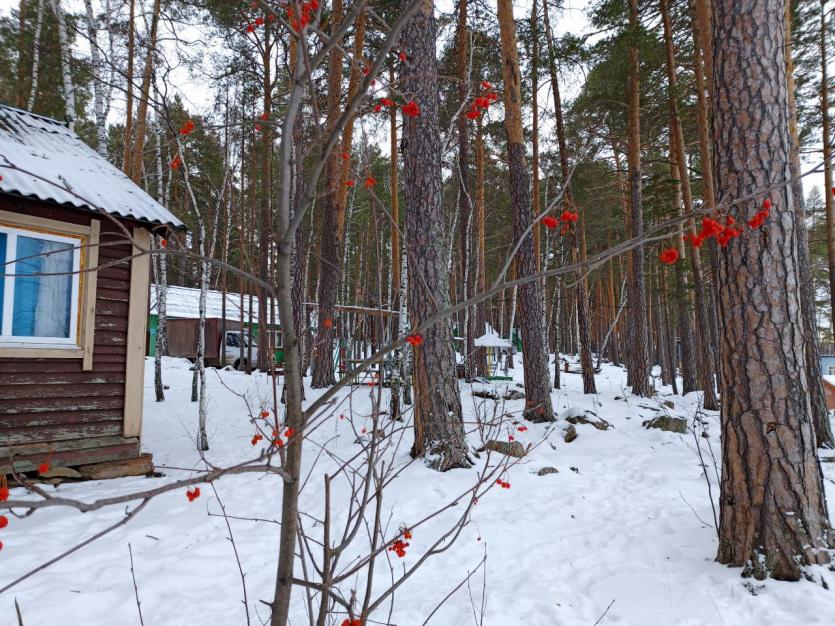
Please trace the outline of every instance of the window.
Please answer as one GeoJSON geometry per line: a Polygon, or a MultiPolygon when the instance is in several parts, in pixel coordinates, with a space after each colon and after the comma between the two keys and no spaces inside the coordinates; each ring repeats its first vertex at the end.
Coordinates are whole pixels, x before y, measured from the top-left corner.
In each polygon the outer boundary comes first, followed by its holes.
{"type": "Polygon", "coordinates": [[[280,330],[276,330],[275,332],[274,330],[274,347],[277,349],[281,349],[283,348],[282,341],[282,333],[280,330]]]}
{"type": "Polygon", "coordinates": [[[79,311],[81,250],[82,238],[14,227],[0,224],[0,257],[4,270],[0,276],[0,346],[13,347],[79,347],[79,311]]]}
{"type": "Polygon", "coordinates": [[[828,374],[831,375],[835,375],[835,365],[829,365],[828,368],[828,374]]]}

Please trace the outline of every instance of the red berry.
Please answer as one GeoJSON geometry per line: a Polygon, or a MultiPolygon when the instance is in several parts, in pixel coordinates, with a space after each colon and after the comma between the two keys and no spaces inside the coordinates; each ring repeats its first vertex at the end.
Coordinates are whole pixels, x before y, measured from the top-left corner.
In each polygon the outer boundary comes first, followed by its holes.
{"type": "Polygon", "coordinates": [[[0,515],[0,529],[5,528],[8,524],[8,519],[5,515],[0,515]]]}

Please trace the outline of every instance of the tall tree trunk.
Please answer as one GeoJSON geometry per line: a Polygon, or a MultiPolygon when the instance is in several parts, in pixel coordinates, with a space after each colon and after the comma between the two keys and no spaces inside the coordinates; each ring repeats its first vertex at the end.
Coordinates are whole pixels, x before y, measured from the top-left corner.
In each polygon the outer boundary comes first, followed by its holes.
{"type": "MultiPolygon", "coordinates": [[[[696,370],[700,388],[703,392],[703,406],[709,410],[716,410],[720,407],[714,391],[715,378],[713,354],[711,354],[710,335],[711,322],[708,310],[708,296],[705,284],[699,248],[691,245],[688,249],[692,272],[695,295],[695,311],[696,329],[695,342],[696,370]]],[[[677,96],[676,64],[674,52],[668,0],[659,0],[663,24],[666,55],[671,141],[674,163],[679,173],[679,183],[681,187],[685,214],[691,216],[693,209],[693,199],[685,150],[683,133],[678,109],[677,96]]],[[[689,225],[691,237],[696,235],[695,222],[691,219],[689,225]]]]}
{"type": "MultiPolygon", "coordinates": [[[[641,189],[640,99],[639,30],[638,0],[629,0],[629,27],[632,33],[633,41],[628,52],[629,83],[627,97],[628,128],[627,133],[627,149],[629,196],[629,208],[631,228],[631,236],[637,238],[643,237],[643,221],[641,189]]],[[[631,257],[629,321],[627,325],[628,331],[628,358],[627,363],[632,391],[635,395],[646,396],[650,395],[649,382],[648,343],[645,276],[644,271],[643,246],[639,245],[632,249],[631,257]]]]}
{"type": "MultiPolygon", "coordinates": [[[[340,277],[340,255],[342,248],[342,228],[344,224],[344,214],[340,205],[342,174],[341,153],[336,150],[332,150],[325,168],[324,195],[322,199],[319,266],[317,296],[318,306],[318,332],[315,339],[311,387],[322,388],[335,384],[333,346],[336,335],[335,303],[340,277]]],[[[329,53],[327,87],[327,133],[333,133],[340,114],[340,103],[343,59],[339,47],[335,46],[329,53]]],[[[343,18],[343,0],[334,0],[330,20],[331,37],[335,34],[343,18]]]]}
{"type": "MultiPolygon", "coordinates": [[[[549,67],[554,98],[560,165],[564,188],[564,204],[570,210],[576,210],[569,178],[569,168],[560,90],[556,65],[556,55],[547,3],[545,3],[545,25],[549,67]]],[[[587,287],[585,279],[578,275],[576,287],[576,299],[580,358],[584,392],[588,394],[596,393],[594,374],[594,367],[591,355],[587,287]]],[[[581,261],[580,240],[576,231],[570,237],[573,262],[581,261]]],[[[581,222],[577,228],[583,227],[581,222]]]]}
{"type": "MultiPolygon", "coordinates": [[[[475,151],[476,181],[475,226],[474,230],[475,240],[476,273],[474,295],[483,293],[486,288],[486,256],[485,247],[486,243],[484,177],[484,142],[481,118],[477,120],[475,151]]],[[[486,332],[487,316],[487,302],[483,301],[476,305],[475,315],[476,323],[476,334],[479,335],[486,332]]],[[[483,377],[489,376],[486,348],[476,348],[476,375],[483,377]]]]}
{"type": "Polygon", "coordinates": [[[824,163],[825,193],[824,191],[825,204],[830,296],[830,320],[832,325],[833,337],[835,339],[835,206],[832,169],[835,165],[833,161],[831,122],[829,107],[828,61],[827,44],[827,29],[825,0],[821,0],[820,50],[821,62],[821,78],[820,97],[822,121],[822,139],[824,163]]]}
{"type": "MultiPolygon", "coordinates": [[[[408,20],[401,37],[410,61],[405,67],[402,76],[404,93],[420,107],[418,117],[404,117],[403,150],[407,229],[410,244],[409,281],[409,314],[414,325],[419,325],[438,311],[448,308],[450,302],[446,256],[442,199],[441,142],[439,123],[439,96],[436,51],[437,29],[432,0],[424,0],[417,12],[408,20]]],[[[462,419],[462,411],[456,376],[451,321],[445,318],[422,332],[423,344],[415,349],[414,385],[415,399],[413,455],[431,458],[433,468],[443,471],[453,468],[470,466],[462,419]]],[[[411,1],[404,0],[404,9],[411,1]]]]}
{"type": "Polygon", "coordinates": [[[107,137],[104,98],[105,85],[102,80],[101,73],[102,66],[97,36],[98,29],[92,6],[92,0],[84,0],[86,13],[88,38],[91,50],[91,62],[94,100],[94,104],[97,144],[97,151],[102,157],[107,158],[107,137]]]}
{"type": "Polygon", "coordinates": [[[60,4],[60,0],[50,0],[52,9],[58,24],[63,92],[65,107],[65,117],[69,128],[72,132],[75,127],[76,104],[75,97],[75,89],[73,83],[71,69],[71,52],[65,16],[60,4]]]}
{"type": "Polygon", "coordinates": [[[39,0],[37,12],[36,25],[33,41],[33,55],[30,94],[27,104],[27,110],[33,110],[38,90],[40,59],[40,45],[44,12],[44,0],[39,0]]]}
{"type": "Polygon", "coordinates": [[[129,176],[131,165],[131,156],[133,129],[133,108],[135,40],[135,4],[136,0],[129,0],[129,13],[127,43],[126,93],[126,102],[125,121],[123,143],[123,157],[122,168],[129,176]]]}
{"type": "MultiPolygon", "coordinates": [[[[469,128],[466,103],[469,91],[468,86],[468,40],[467,19],[468,13],[467,0],[459,0],[456,42],[459,112],[457,120],[458,150],[457,176],[460,247],[461,263],[461,299],[466,300],[473,295],[472,280],[475,269],[475,261],[471,244],[472,238],[471,229],[473,206],[469,170],[469,128]]],[[[477,357],[474,342],[477,330],[474,307],[463,310],[463,345],[464,379],[470,381],[475,376],[477,368],[477,357]]]]}
{"type": "MultiPolygon", "coordinates": [[[[682,394],[687,394],[697,389],[694,353],[694,337],[693,322],[691,312],[691,292],[686,272],[682,263],[675,263],[674,272],[677,290],[676,297],[676,310],[680,349],[682,384],[682,394]]],[[[670,150],[671,172],[671,178],[673,182],[673,197],[674,215],[682,215],[681,188],[679,181],[679,169],[674,162],[672,146],[670,150]]],[[[686,251],[683,240],[683,226],[678,226],[676,240],[680,258],[685,258],[686,251]]]]}
{"type": "MultiPolygon", "coordinates": [[[[719,272],[722,370],[721,374],[723,471],[720,497],[719,562],[743,567],[756,578],[800,579],[803,565],[829,562],[830,532],[820,468],[816,454],[803,343],[803,329],[794,199],[788,184],[791,154],[784,47],[785,26],[783,4],[761,0],[717,0],[714,4],[715,69],[713,103],[713,135],[718,202],[725,204],[750,194],[769,195],[773,208],[761,230],[752,230],[729,245],[719,257],[719,272]],[[761,191],[774,184],[784,185],[770,192],[761,191]]],[[[750,219],[759,207],[748,201],[738,217],[750,219]]]]}
{"type": "MultiPolygon", "coordinates": [[[[525,156],[525,143],[522,125],[520,75],[516,31],[511,0],[498,0],[498,15],[503,63],[504,99],[510,185],[514,232],[514,242],[522,241],[515,258],[517,277],[522,278],[536,273],[536,262],[533,237],[529,231],[532,221],[530,197],[530,179],[525,156]]],[[[521,284],[518,289],[520,301],[520,322],[523,347],[523,360],[526,400],[525,417],[533,421],[554,421],[550,392],[550,384],[548,368],[548,352],[545,344],[543,303],[541,281],[537,280],[521,284]]]]}
{"type": "Polygon", "coordinates": [[[792,179],[792,192],[797,218],[798,254],[800,278],[801,282],[800,288],[803,317],[805,360],[808,376],[813,422],[815,429],[817,447],[835,448],[835,441],[831,427],[824,389],[821,369],[814,298],[814,285],[811,273],[810,258],[805,206],[801,176],[800,152],[797,121],[797,109],[795,97],[794,63],[792,56],[792,2],[785,2],[785,51],[791,146],[790,168],[792,179]]]}
{"type": "MultiPolygon", "coordinates": [[[[268,121],[260,125],[260,138],[258,151],[260,159],[258,198],[258,240],[259,244],[258,257],[258,277],[266,283],[270,280],[270,256],[273,239],[272,198],[271,194],[273,129],[272,122],[268,121]]],[[[256,366],[259,370],[272,372],[274,354],[271,345],[268,314],[273,307],[265,287],[259,286],[257,292],[259,302],[258,321],[257,353],[256,366]]],[[[272,53],[274,45],[269,21],[264,27],[261,64],[263,69],[261,77],[262,81],[262,119],[271,120],[273,106],[272,53]]]]}
{"type": "MultiPolygon", "coordinates": [[[[25,29],[28,18],[28,4],[27,0],[19,0],[18,9],[17,55],[17,80],[15,100],[16,102],[15,106],[20,109],[24,108],[25,98],[24,86],[26,77],[26,69],[23,65],[25,41],[25,29]]],[[[38,1],[42,4],[42,0],[38,1]]]]}
{"type": "Polygon", "coordinates": [[[160,13],[160,0],[154,0],[147,50],[140,91],[140,98],[138,106],[134,136],[131,151],[129,176],[138,185],[143,175],[143,157],[147,119],[155,54],[160,13]]]}

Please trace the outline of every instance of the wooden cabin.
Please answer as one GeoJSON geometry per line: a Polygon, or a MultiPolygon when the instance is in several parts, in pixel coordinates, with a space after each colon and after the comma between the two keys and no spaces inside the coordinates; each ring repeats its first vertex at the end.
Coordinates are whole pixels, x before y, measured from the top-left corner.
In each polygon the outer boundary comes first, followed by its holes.
{"type": "MultiPolygon", "coordinates": [[[[8,473],[13,459],[15,471],[33,471],[44,461],[51,467],[92,467],[103,464],[150,469],[150,460],[141,454],[145,342],[150,280],[149,255],[133,256],[150,246],[152,232],[184,228],[182,223],[60,122],[0,104],[0,267],[0,394],[0,473],[8,473]]],[[[127,468],[123,473],[141,473],[127,468]]]]}

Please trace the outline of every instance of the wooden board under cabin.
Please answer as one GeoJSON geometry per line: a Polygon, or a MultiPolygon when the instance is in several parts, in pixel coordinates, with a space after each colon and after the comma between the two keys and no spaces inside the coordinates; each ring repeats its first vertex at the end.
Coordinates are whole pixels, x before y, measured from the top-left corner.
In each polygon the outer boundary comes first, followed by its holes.
{"type": "MultiPolygon", "coordinates": [[[[68,466],[137,457],[141,453],[138,437],[123,438],[128,308],[131,269],[129,260],[131,249],[122,231],[107,217],[98,217],[101,224],[99,265],[110,265],[99,270],[96,291],[96,310],[92,369],[84,372],[81,359],[50,359],[0,358],[0,473],[8,473],[10,453],[14,454],[16,471],[31,471],[48,458],[52,466],[68,466]]],[[[12,211],[79,224],[89,224],[91,217],[88,213],[21,200],[17,201],[0,197],[0,210],[12,211]]]]}

